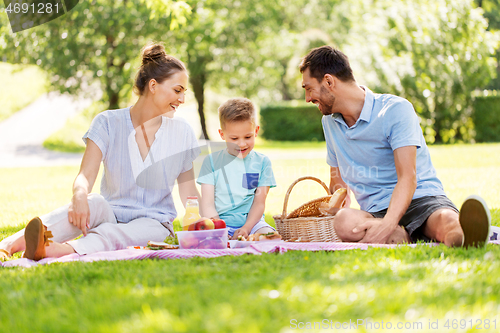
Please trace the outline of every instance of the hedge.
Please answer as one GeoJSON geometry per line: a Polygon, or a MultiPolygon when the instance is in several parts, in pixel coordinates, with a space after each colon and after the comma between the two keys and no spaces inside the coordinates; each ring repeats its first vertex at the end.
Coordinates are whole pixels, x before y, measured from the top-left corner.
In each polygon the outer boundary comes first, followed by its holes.
{"type": "MultiPolygon", "coordinates": [[[[287,141],[324,141],[324,137],[321,122],[322,115],[315,105],[305,103],[304,101],[287,101],[264,106],[260,109],[260,121],[263,137],[268,140],[287,141]]],[[[472,118],[475,128],[476,133],[475,142],[500,142],[500,91],[486,91],[474,97],[472,118]]]]}
{"type": "Polygon", "coordinates": [[[263,133],[262,136],[268,140],[291,141],[324,141],[324,137],[321,122],[322,115],[318,108],[314,105],[305,103],[304,101],[287,101],[261,107],[260,114],[260,122],[263,133]]]}
{"type": "Polygon", "coordinates": [[[473,105],[474,110],[472,115],[472,119],[474,123],[476,133],[475,140],[477,142],[500,142],[500,92],[494,91],[485,91],[484,93],[475,97],[473,105]]]}

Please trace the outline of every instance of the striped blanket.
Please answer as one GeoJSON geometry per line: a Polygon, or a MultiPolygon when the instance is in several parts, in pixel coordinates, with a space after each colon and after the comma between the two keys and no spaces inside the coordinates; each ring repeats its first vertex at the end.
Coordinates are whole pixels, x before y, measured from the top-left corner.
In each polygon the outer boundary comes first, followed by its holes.
{"type": "MultiPolygon", "coordinates": [[[[246,248],[211,250],[212,249],[200,250],[195,249],[187,250],[161,250],[157,251],[149,250],[145,250],[127,249],[115,251],[102,252],[81,256],[77,254],[73,254],[58,258],[46,258],[37,262],[25,258],[3,262],[0,262],[0,265],[4,267],[30,267],[40,265],[44,265],[57,262],[71,262],[75,261],[90,262],[104,260],[132,260],[155,259],[178,259],[198,257],[212,258],[231,255],[236,256],[247,254],[259,255],[263,253],[283,253],[296,250],[305,251],[339,251],[355,249],[360,249],[365,250],[370,247],[387,248],[392,248],[400,246],[408,246],[412,247],[421,246],[435,246],[439,244],[435,243],[398,245],[373,244],[355,243],[323,243],[319,242],[311,243],[275,242],[260,242],[263,244],[254,244],[246,248]]],[[[489,241],[495,244],[500,244],[500,240],[489,241]]]]}

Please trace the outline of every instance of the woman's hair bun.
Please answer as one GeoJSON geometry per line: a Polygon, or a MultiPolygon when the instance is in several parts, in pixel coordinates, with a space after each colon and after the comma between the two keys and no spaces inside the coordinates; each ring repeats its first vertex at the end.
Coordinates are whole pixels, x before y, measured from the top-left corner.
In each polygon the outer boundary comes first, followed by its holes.
{"type": "Polygon", "coordinates": [[[144,47],[141,53],[142,63],[137,73],[134,86],[134,90],[138,95],[142,95],[144,92],[146,87],[151,79],[155,79],[159,84],[177,72],[182,71],[186,71],[184,64],[179,60],[174,57],[167,54],[163,45],[159,44],[151,44],[144,47]]]}
{"type": "Polygon", "coordinates": [[[167,57],[167,55],[164,46],[160,44],[154,44],[147,46],[143,49],[142,56],[142,64],[143,66],[148,64],[149,63],[153,62],[153,63],[157,64],[163,59],[167,57]]]}

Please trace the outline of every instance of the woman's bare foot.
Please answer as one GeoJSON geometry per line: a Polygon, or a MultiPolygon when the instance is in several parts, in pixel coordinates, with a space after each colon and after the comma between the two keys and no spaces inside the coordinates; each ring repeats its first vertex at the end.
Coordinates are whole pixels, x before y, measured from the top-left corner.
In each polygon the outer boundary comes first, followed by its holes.
{"type": "Polygon", "coordinates": [[[74,249],[69,245],[65,243],[63,244],[51,241],[52,233],[45,227],[40,219],[36,217],[29,222],[26,228],[25,233],[26,246],[25,257],[34,260],[39,260],[48,257],[61,257],[65,255],[75,253],[74,249]]]}
{"type": "MultiPolygon", "coordinates": [[[[36,252],[36,261],[46,257],[60,257],[69,254],[75,253],[74,249],[69,245],[48,241],[46,233],[46,229],[39,218],[34,218],[30,223],[32,224],[30,229],[35,229],[28,233],[28,242],[30,242],[30,251],[32,256],[34,257],[36,252]],[[46,246],[41,246],[43,244],[46,246]]],[[[26,239],[25,237],[26,229],[23,229],[4,239],[0,243],[0,260],[8,259],[12,254],[26,250],[26,239]]]]}
{"type": "Polygon", "coordinates": [[[45,248],[51,241],[48,239],[52,237],[52,232],[47,231],[47,227],[43,225],[42,221],[39,217],[35,217],[28,223],[26,227],[24,236],[26,245],[26,249],[24,253],[23,257],[33,260],[38,260],[42,259],[46,257],[45,248]]]}
{"type": "Polygon", "coordinates": [[[25,229],[23,229],[8,237],[7,237],[0,242],[0,260],[4,260],[9,258],[13,254],[25,250],[25,246],[24,235],[25,229]]]}
{"type": "Polygon", "coordinates": [[[63,243],[51,242],[45,249],[45,253],[46,257],[54,257],[56,258],[64,256],[70,254],[76,253],[74,249],[69,244],[63,243]]]}

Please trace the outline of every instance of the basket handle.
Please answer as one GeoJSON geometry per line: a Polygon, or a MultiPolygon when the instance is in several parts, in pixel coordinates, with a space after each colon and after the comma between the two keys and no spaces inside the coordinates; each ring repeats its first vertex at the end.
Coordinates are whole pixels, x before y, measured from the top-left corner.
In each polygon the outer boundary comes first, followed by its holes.
{"type": "Polygon", "coordinates": [[[308,180],[308,179],[316,181],[318,183],[323,186],[329,196],[331,193],[329,189],[324,182],[317,178],[312,176],[305,176],[299,178],[292,183],[288,189],[286,194],[285,196],[282,215],[283,220],[287,215],[287,208],[289,197],[291,193],[293,187],[299,182],[304,180],[308,180]]]}

